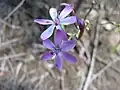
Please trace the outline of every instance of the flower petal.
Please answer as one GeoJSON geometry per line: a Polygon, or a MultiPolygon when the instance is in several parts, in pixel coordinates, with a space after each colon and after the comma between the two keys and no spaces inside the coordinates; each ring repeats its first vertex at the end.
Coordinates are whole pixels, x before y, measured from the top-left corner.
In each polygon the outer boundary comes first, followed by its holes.
{"type": "Polygon", "coordinates": [[[43,44],[46,48],[51,49],[52,49],[56,46],[48,39],[44,40],[43,39],[43,44]]]}
{"type": "Polygon", "coordinates": [[[42,60],[46,61],[52,59],[52,58],[54,55],[54,53],[50,52],[46,52],[42,55],[41,60],[42,60]]]}
{"type": "Polygon", "coordinates": [[[55,26],[54,24],[52,25],[41,34],[41,39],[44,40],[50,37],[53,33],[55,26]]]}
{"type": "Polygon", "coordinates": [[[85,26],[85,22],[81,19],[77,19],[77,23],[80,27],[84,27],[85,26]]]}
{"type": "Polygon", "coordinates": [[[79,38],[83,35],[85,26],[85,22],[83,20],[77,19],[78,29],[80,30],[79,37],[77,38],[79,38]]]}
{"type": "Polygon", "coordinates": [[[68,51],[74,48],[76,44],[75,40],[71,40],[67,41],[64,41],[63,44],[62,43],[60,47],[62,48],[62,51],[68,51]]]}
{"type": "Polygon", "coordinates": [[[54,61],[56,67],[60,70],[62,69],[63,60],[62,59],[59,55],[56,55],[55,59],[55,63],[54,61]]]}
{"type": "Polygon", "coordinates": [[[73,8],[73,5],[72,4],[64,3],[59,4],[62,6],[72,6],[73,8]]]}
{"type": "Polygon", "coordinates": [[[57,12],[56,8],[51,8],[49,11],[51,17],[54,22],[57,17],[57,12]]]}
{"type": "Polygon", "coordinates": [[[62,40],[66,41],[67,40],[67,36],[65,32],[62,30],[57,30],[54,35],[54,42],[57,47],[57,45],[60,46],[62,42],[62,40]]]}
{"type": "Polygon", "coordinates": [[[66,52],[62,52],[62,55],[64,59],[73,64],[77,62],[77,61],[76,57],[72,56],[70,53],[66,52]]]}
{"type": "Polygon", "coordinates": [[[53,24],[53,21],[52,20],[44,19],[35,19],[34,22],[35,22],[42,25],[48,25],[53,24]]]}
{"type": "Polygon", "coordinates": [[[73,11],[73,7],[71,6],[66,6],[61,12],[58,18],[61,19],[65,18],[67,16],[73,11]]]}
{"type": "Polygon", "coordinates": [[[77,20],[76,21],[76,16],[71,16],[60,20],[60,23],[64,25],[67,25],[75,23],[77,20]]]}

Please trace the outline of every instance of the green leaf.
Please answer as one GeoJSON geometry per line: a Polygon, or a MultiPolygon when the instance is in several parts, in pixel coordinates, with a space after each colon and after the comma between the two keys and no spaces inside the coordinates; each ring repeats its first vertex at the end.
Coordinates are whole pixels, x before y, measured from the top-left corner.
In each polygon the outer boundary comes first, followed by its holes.
{"type": "Polygon", "coordinates": [[[120,44],[118,44],[112,47],[112,51],[110,52],[115,53],[117,49],[118,52],[120,49],[120,44]]]}

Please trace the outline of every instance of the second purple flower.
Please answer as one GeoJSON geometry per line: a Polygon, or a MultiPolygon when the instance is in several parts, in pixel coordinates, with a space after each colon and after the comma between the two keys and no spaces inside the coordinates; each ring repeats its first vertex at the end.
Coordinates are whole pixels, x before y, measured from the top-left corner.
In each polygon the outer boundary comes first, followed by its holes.
{"type": "Polygon", "coordinates": [[[75,47],[76,43],[74,40],[67,40],[67,37],[65,32],[60,30],[57,30],[54,36],[54,45],[53,42],[52,42],[48,39],[47,39],[43,41],[43,45],[47,48],[51,50],[52,51],[45,52],[41,58],[41,59],[47,61],[45,60],[49,60],[53,58],[54,56],[55,60],[54,63],[58,69],[62,69],[63,59],[64,59],[70,62],[71,63],[76,63],[77,59],[68,52],[69,51],[75,47]]]}

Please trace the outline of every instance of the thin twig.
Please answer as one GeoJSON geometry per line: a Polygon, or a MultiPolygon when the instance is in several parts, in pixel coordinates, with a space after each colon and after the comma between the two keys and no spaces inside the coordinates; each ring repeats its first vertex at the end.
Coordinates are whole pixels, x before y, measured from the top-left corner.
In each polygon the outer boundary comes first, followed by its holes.
{"type": "Polygon", "coordinates": [[[0,17],[0,22],[4,24],[5,25],[6,25],[11,28],[14,29],[21,29],[21,27],[19,26],[15,26],[17,25],[10,24],[4,20],[3,21],[0,17]]]}
{"type": "Polygon", "coordinates": [[[61,90],[65,90],[64,80],[64,76],[65,72],[64,69],[61,73],[60,71],[61,74],[60,79],[60,86],[61,90]]]}
{"type": "Polygon", "coordinates": [[[109,63],[102,69],[92,77],[89,83],[90,85],[93,81],[94,80],[107,70],[109,68],[113,65],[111,64],[117,63],[115,62],[120,61],[120,59],[116,59],[118,60],[114,60],[109,63]]]}
{"type": "MultiPolygon", "coordinates": [[[[105,65],[105,66],[109,63],[105,62],[109,60],[105,60],[98,56],[96,56],[96,60],[100,63],[105,65]]],[[[111,70],[115,71],[115,72],[120,74],[120,70],[112,66],[111,67],[110,66],[111,70]]]]}
{"type": "Polygon", "coordinates": [[[46,72],[42,75],[41,75],[38,82],[35,86],[34,90],[35,90],[44,82],[45,78],[49,76],[49,72],[46,72]]]}
{"type": "MultiPolygon", "coordinates": [[[[15,73],[14,68],[11,61],[12,60],[6,59],[8,63],[10,69],[12,73],[13,76],[15,73]]],[[[7,57],[7,55],[4,56],[7,57]]]]}
{"type": "Polygon", "coordinates": [[[11,55],[3,57],[0,57],[0,61],[3,60],[5,60],[15,58],[22,57],[26,55],[26,53],[18,53],[20,54],[11,55]]]}
{"type": "Polygon", "coordinates": [[[90,60],[91,58],[90,53],[86,48],[82,40],[79,40],[78,43],[82,49],[83,48],[84,48],[87,58],[87,62],[85,63],[90,64],[90,60]]]}
{"type": "Polygon", "coordinates": [[[49,74],[54,78],[56,78],[56,76],[53,70],[51,69],[55,66],[52,64],[45,63],[44,68],[48,70],[49,74]]]}
{"type": "MultiPolygon", "coordinates": [[[[9,18],[9,17],[21,7],[25,1],[26,0],[22,0],[10,13],[2,20],[1,18],[0,21],[4,24],[3,27],[2,34],[3,32],[2,38],[3,36],[3,42],[5,39],[5,33],[4,35],[5,26],[7,25],[12,28],[18,28],[19,29],[21,27],[17,27],[13,25],[11,25],[5,21],[9,18]]],[[[9,44],[11,50],[14,52],[14,50],[15,49],[13,49],[11,44],[9,44]]],[[[14,54],[16,53],[12,53],[14,54]]],[[[3,45],[2,44],[2,46],[3,46],[3,45]]]]}
{"type": "Polygon", "coordinates": [[[0,44],[0,48],[2,49],[2,48],[7,46],[13,43],[15,43],[19,41],[21,39],[16,38],[15,39],[9,40],[5,42],[0,44]]]}
{"type": "Polygon", "coordinates": [[[22,0],[10,13],[4,18],[5,22],[12,14],[13,16],[13,13],[17,11],[23,4],[25,1],[26,0],[22,0]]]}
{"type": "MultiPolygon", "coordinates": [[[[95,58],[96,57],[97,45],[98,45],[98,40],[99,40],[99,26],[98,26],[98,19],[96,23],[97,24],[95,29],[96,29],[95,37],[94,37],[94,48],[93,48],[92,58],[91,59],[90,67],[88,72],[88,74],[85,82],[83,87],[82,90],[88,90],[88,88],[90,84],[89,84],[91,80],[92,74],[93,74],[93,70],[94,70],[95,58]]],[[[98,18],[99,19],[99,18],[98,18]]]]}
{"type": "Polygon", "coordinates": [[[20,61],[17,66],[15,74],[15,78],[17,79],[21,69],[23,65],[22,61],[21,63],[20,61]]]}
{"type": "Polygon", "coordinates": [[[95,1],[93,0],[91,6],[91,7],[87,13],[84,18],[85,21],[88,15],[89,15],[93,8],[95,3],[95,1]]]}

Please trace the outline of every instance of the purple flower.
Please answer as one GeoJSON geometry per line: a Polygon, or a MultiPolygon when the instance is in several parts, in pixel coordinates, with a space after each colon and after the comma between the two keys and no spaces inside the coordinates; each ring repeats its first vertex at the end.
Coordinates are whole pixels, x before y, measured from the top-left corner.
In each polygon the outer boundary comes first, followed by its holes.
{"type": "Polygon", "coordinates": [[[77,38],[79,38],[83,35],[85,26],[85,22],[83,20],[77,19],[77,22],[78,28],[80,31],[79,37],[77,38]]]}
{"type": "Polygon", "coordinates": [[[64,58],[67,62],[68,61],[73,64],[74,63],[76,63],[77,59],[69,53],[67,52],[69,51],[75,47],[76,43],[74,40],[67,40],[67,37],[65,32],[60,30],[57,30],[54,36],[54,45],[49,39],[43,40],[43,45],[47,48],[51,50],[52,51],[45,52],[41,58],[41,59],[46,61],[52,59],[54,56],[55,58],[54,64],[55,64],[57,68],[61,70],[62,68],[63,60],[64,58]]]}
{"type": "Polygon", "coordinates": [[[67,17],[73,10],[74,9],[70,6],[66,6],[61,12],[60,15],[58,15],[57,10],[55,8],[51,8],[49,11],[50,15],[52,19],[53,20],[43,19],[36,19],[33,21],[39,24],[46,25],[50,25],[50,27],[45,30],[41,35],[41,39],[44,40],[50,37],[53,33],[55,26],[57,30],[60,29],[58,30],[62,30],[61,24],[62,25],[67,25],[72,24],[76,22],[77,22],[76,17],[77,16],[73,16],[67,17]]]}
{"type": "Polygon", "coordinates": [[[84,29],[85,26],[85,22],[81,19],[77,19],[77,23],[80,29],[84,29]]]}

